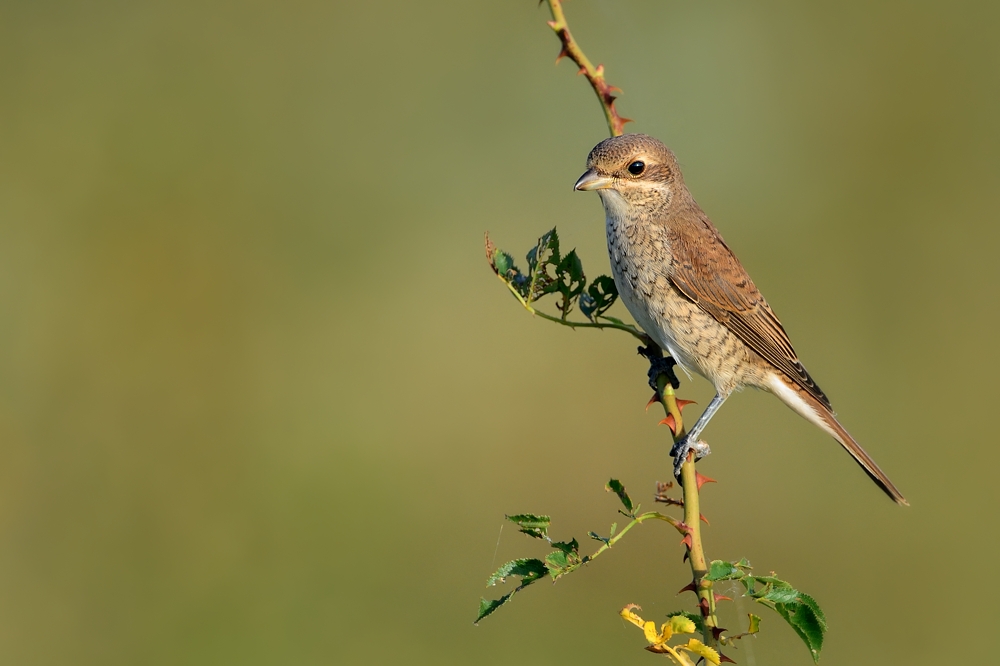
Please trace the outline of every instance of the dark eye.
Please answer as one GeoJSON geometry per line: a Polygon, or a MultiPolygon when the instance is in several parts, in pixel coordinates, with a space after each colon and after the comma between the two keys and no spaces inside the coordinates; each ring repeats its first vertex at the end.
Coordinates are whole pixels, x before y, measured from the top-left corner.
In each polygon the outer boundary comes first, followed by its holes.
{"type": "Polygon", "coordinates": [[[644,162],[640,161],[636,161],[630,164],[629,164],[627,168],[630,173],[636,176],[641,175],[645,168],[644,162]]]}

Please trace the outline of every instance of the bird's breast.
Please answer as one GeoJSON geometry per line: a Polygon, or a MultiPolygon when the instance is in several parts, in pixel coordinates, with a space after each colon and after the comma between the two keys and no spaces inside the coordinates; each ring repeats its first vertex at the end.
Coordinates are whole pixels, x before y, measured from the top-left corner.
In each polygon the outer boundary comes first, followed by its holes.
{"type": "Polygon", "coordinates": [[[608,208],[606,220],[607,240],[612,273],[622,301],[639,326],[658,344],[670,353],[681,366],[710,380],[718,389],[729,390],[748,383],[741,370],[747,357],[747,350],[738,337],[676,289],[669,278],[672,259],[669,239],[662,225],[645,223],[641,220],[613,214],[614,208],[608,208]]]}

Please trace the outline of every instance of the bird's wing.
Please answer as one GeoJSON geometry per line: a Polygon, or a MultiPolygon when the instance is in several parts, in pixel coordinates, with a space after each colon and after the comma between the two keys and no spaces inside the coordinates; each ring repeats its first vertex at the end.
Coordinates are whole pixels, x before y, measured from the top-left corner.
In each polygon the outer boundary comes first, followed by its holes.
{"type": "Polygon", "coordinates": [[[692,224],[667,229],[668,241],[673,258],[669,271],[669,278],[679,291],[735,334],[748,346],[825,406],[831,408],[829,400],[813,380],[800,362],[783,327],[738,260],[706,217],[692,224]]]}

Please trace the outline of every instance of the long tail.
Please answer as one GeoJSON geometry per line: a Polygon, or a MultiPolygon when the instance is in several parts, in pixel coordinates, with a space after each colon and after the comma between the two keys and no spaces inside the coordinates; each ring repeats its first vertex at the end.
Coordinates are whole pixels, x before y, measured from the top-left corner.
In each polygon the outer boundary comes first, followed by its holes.
{"type": "Polygon", "coordinates": [[[775,374],[770,383],[771,391],[796,412],[833,436],[853,457],[875,483],[891,498],[898,504],[909,505],[907,501],[883,471],[838,421],[830,410],[812,396],[775,374]]]}

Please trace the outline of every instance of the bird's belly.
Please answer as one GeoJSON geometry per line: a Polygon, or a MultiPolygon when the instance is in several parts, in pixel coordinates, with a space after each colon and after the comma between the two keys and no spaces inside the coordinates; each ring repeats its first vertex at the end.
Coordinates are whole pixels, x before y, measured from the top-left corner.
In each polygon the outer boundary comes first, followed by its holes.
{"type": "Polygon", "coordinates": [[[623,303],[641,328],[663,348],[684,368],[700,375],[712,382],[716,389],[727,393],[746,385],[756,385],[755,378],[746,375],[756,369],[755,357],[740,339],[714,318],[684,296],[650,264],[640,265],[633,262],[617,260],[612,252],[612,272],[623,303]]]}

